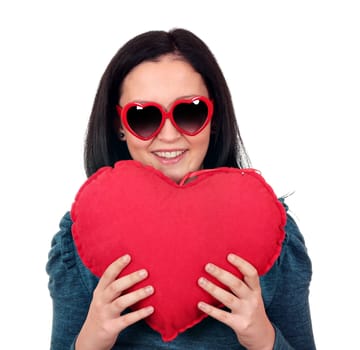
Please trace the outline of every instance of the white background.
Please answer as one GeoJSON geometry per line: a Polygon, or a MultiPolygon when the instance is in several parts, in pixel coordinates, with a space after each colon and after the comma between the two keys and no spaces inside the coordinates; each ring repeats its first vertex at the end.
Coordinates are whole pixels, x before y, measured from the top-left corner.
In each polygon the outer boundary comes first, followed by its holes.
{"type": "Polygon", "coordinates": [[[216,55],[231,89],[242,135],[255,168],[260,170],[279,196],[295,191],[288,201],[305,237],[314,271],[311,293],[313,323],[318,349],[354,349],[358,346],[359,288],[357,282],[359,271],[359,187],[360,51],[360,12],[356,1],[180,1],[75,1],[9,1],[0,4],[0,77],[1,227],[1,248],[0,255],[1,277],[0,317],[2,322],[0,348],[25,349],[49,349],[51,321],[51,301],[48,293],[45,266],[52,236],[57,232],[59,219],[70,207],[75,193],[85,179],[82,160],[84,134],[97,85],[106,65],[121,45],[133,36],[147,30],[184,27],[193,31],[205,41],[216,55]]]}

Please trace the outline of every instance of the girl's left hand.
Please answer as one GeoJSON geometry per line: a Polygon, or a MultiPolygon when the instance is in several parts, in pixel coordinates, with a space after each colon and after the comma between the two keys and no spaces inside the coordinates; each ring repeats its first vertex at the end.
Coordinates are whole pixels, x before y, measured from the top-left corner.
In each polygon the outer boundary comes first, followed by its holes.
{"type": "Polygon", "coordinates": [[[273,349],[275,338],[275,332],[271,323],[266,314],[261,292],[260,280],[256,268],[249,263],[238,256],[230,253],[227,258],[229,262],[237,268],[244,277],[242,280],[231,273],[213,264],[206,264],[205,271],[215,278],[224,285],[228,287],[231,291],[227,291],[211,282],[202,276],[199,280],[199,286],[229,309],[230,312],[220,309],[203,302],[199,302],[198,307],[205,313],[232,328],[241,344],[249,350],[260,350],[273,349]]]}

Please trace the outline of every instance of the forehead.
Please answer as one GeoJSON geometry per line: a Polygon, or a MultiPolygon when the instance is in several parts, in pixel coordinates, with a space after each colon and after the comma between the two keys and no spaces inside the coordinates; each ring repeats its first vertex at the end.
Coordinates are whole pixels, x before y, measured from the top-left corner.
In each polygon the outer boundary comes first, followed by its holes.
{"type": "Polygon", "coordinates": [[[163,105],[167,105],[179,97],[199,95],[203,95],[208,97],[206,86],[201,75],[184,59],[178,56],[172,54],[162,56],[155,61],[146,61],[133,68],[125,78],[123,82],[121,94],[120,103],[122,105],[131,101],[141,100],[142,101],[154,101],[163,105]]]}

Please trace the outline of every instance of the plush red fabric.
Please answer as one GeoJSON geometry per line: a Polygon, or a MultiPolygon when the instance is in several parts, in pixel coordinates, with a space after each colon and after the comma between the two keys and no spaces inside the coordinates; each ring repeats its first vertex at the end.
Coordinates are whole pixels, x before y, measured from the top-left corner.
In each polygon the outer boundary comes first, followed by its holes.
{"type": "Polygon", "coordinates": [[[271,267],[279,255],[285,234],[284,229],[286,218],[284,209],[271,188],[257,171],[250,169],[221,168],[201,171],[189,175],[181,184],[177,184],[153,168],[144,166],[135,161],[120,161],[113,167],[103,167],[86,181],[77,194],[71,210],[73,237],[82,261],[95,275],[100,276],[111,262],[126,253],[132,255],[132,263],[122,272],[126,274],[144,267],[149,271],[149,277],[135,287],[152,284],[156,291],[151,297],[134,305],[133,310],[150,304],[155,307],[155,312],[145,320],[152,328],[160,333],[164,341],[171,341],[180,333],[201,321],[206,315],[197,309],[197,303],[201,300],[217,306],[222,306],[197,285],[198,278],[203,275],[214,281],[204,270],[205,263],[212,262],[241,277],[239,272],[225,258],[231,252],[237,254],[252,263],[261,275],[265,274],[271,267]]]}

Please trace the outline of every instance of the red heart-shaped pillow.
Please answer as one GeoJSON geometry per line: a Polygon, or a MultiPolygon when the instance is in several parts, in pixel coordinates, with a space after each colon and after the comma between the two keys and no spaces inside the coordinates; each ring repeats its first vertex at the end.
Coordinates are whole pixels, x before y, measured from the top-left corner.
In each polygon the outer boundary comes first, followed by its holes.
{"type": "Polygon", "coordinates": [[[126,252],[132,256],[132,262],[126,269],[126,274],[144,267],[149,271],[149,278],[139,284],[135,288],[149,284],[155,286],[155,293],[149,298],[134,305],[133,310],[150,304],[155,307],[155,312],[145,320],[152,328],[160,333],[164,341],[171,341],[180,333],[201,321],[207,315],[198,310],[197,303],[201,300],[217,306],[222,306],[197,285],[198,278],[204,274],[204,265],[210,261],[239,276],[240,272],[227,262],[226,257],[231,252],[243,257],[257,268],[259,275],[265,274],[271,267],[279,255],[285,234],[284,229],[286,218],[285,210],[271,188],[257,171],[250,169],[219,168],[212,170],[203,170],[189,175],[178,185],[157,170],[134,161],[120,161],[113,167],[105,167],[99,170],[86,181],[77,194],[71,210],[73,237],[82,261],[95,275],[101,276],[108,265],[126,252]]]}

